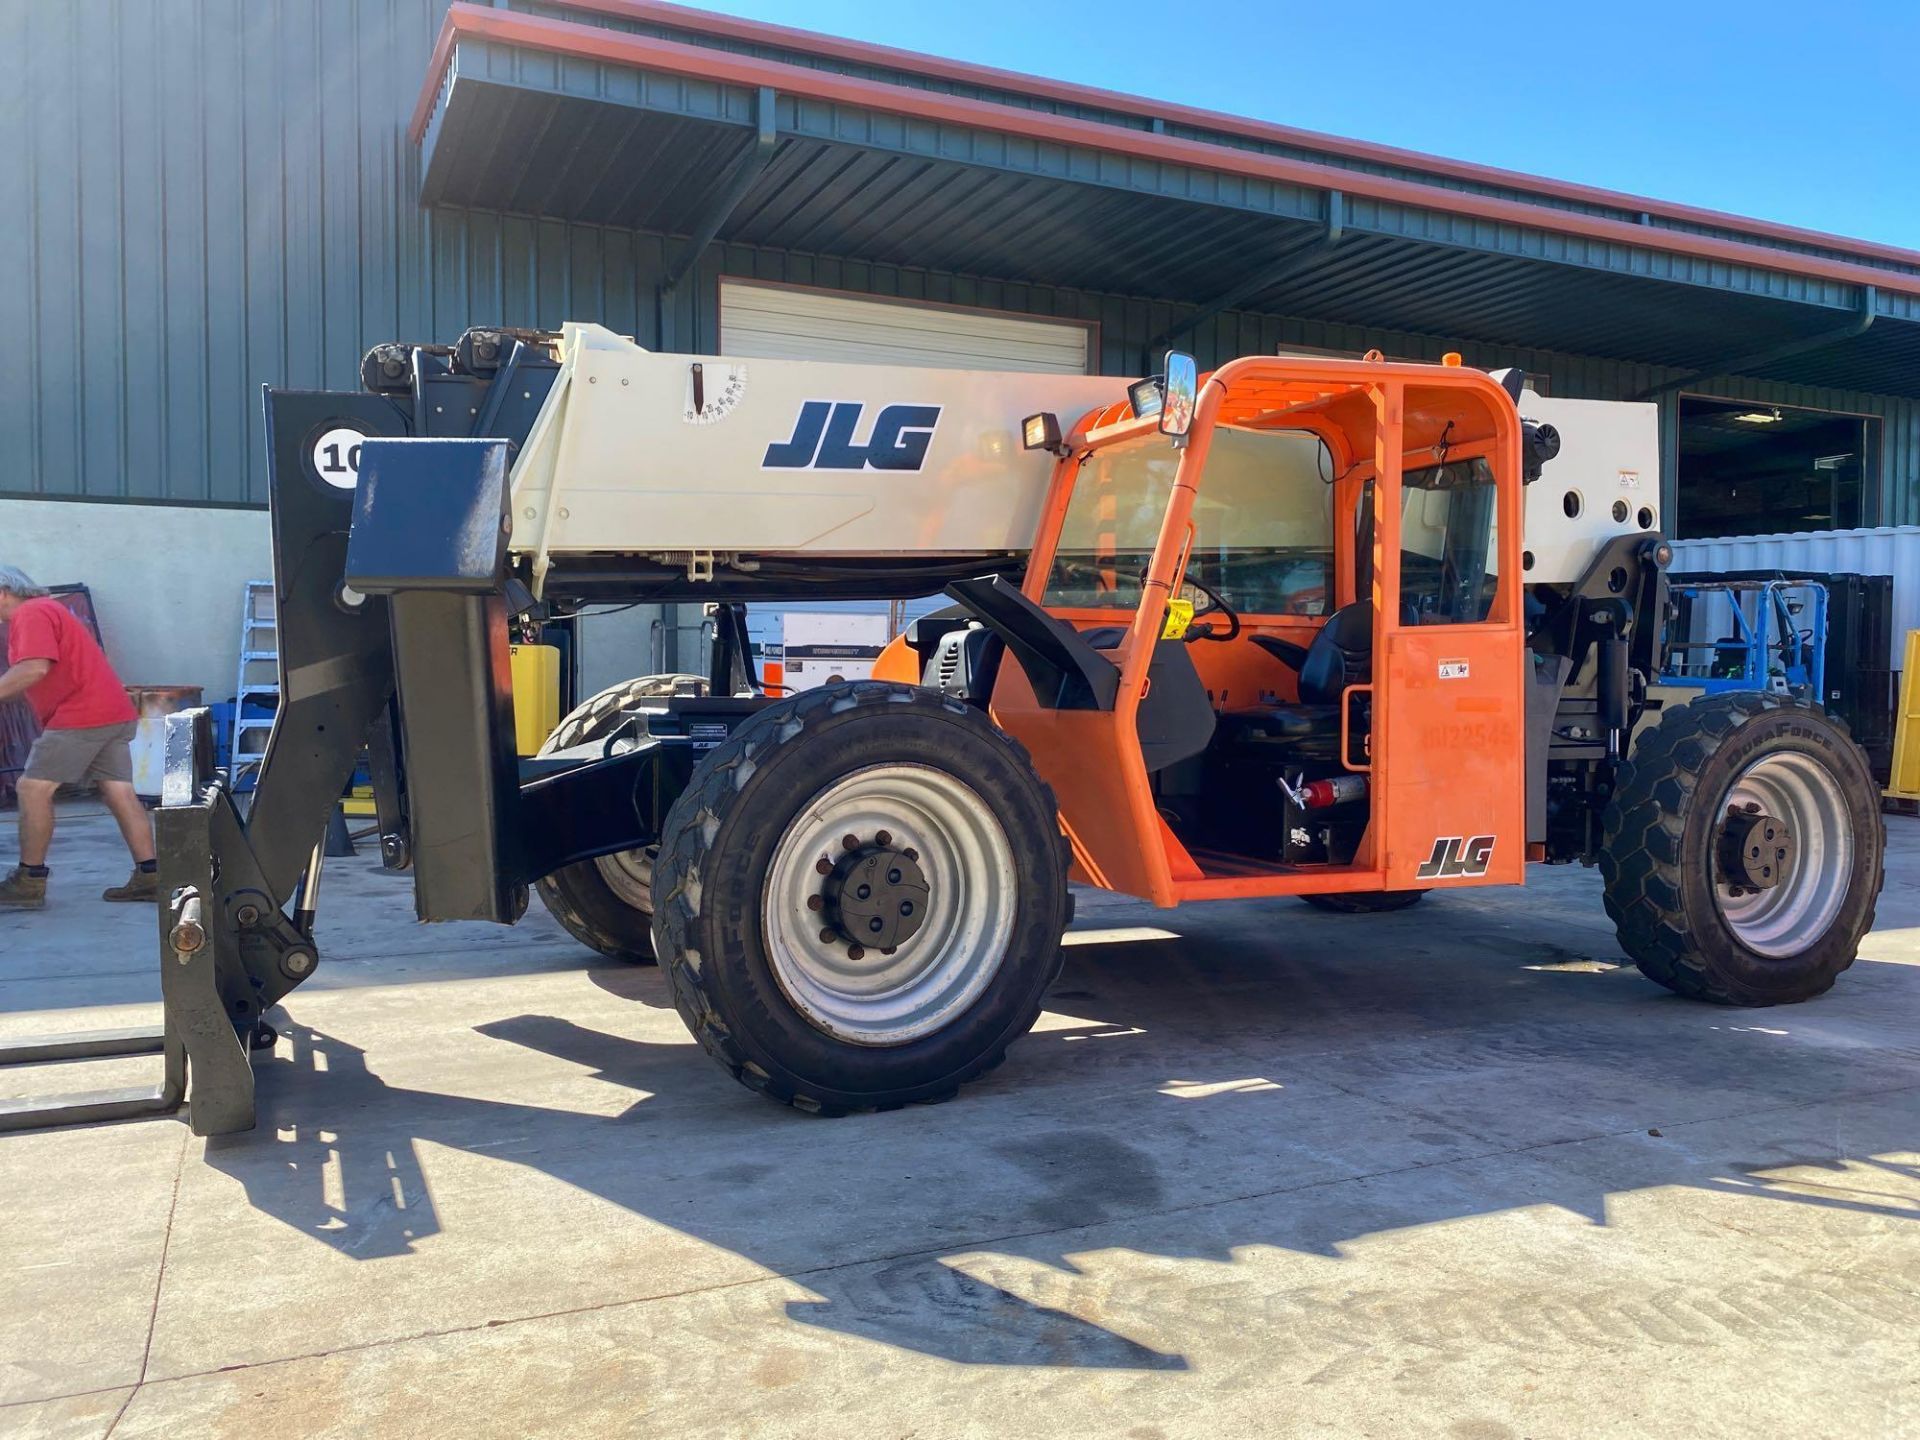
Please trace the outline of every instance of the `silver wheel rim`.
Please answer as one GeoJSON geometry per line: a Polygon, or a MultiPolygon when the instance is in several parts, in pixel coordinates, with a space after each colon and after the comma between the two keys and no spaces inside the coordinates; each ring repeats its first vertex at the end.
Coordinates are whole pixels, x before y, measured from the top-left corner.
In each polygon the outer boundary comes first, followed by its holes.
{"type": "Polygon", "coordinates": [[[763,931],[771,968],[786,998],[815,1027],[840,1040],[871,1046],[903,1044],[938,1030],[973,1003],[989,985],[1004,961],[1014,922],[1018,888],[1011,845],[991,807],[970,787],[941,769],[898,763],[868,767],[841,778],[812,799],[792,821],[773,852],[763,896],[763,931]],[[843,939],[822,940],[822,915],[808,904],[823,891],[818,861],[840,858],[848,835],[867,845],[883,830],[894,848],[913,850],[930,886],[924,922],[891,956],[869,949],[857,960],[843,939]]]}
{"type": "Polygon", "coordinates": [[[1716,836],[1730,808],[1754,807],[1787,823],[1796,850],[1787,874],[1774,887],[1735,895],[1713,859],[1715,899],[1730,929],[1744,946],[1762,956],[1782,958],[1799,954],[1821,939],[1837,918],[1850,885],[1854,866],[1854,838],[1849,809],[1838,781],[1817,758],[1794,752],[1780,752],[1760,758],[1738,776],[1719,806],[1714,823],[1716,836]]]}
{"type": "Polygon", "coordinates": [[[595,858],[594,863],[602,878],[618,900],[644,914],[652,914],[651,892],[655,847],[646,847],[595,858]]]}

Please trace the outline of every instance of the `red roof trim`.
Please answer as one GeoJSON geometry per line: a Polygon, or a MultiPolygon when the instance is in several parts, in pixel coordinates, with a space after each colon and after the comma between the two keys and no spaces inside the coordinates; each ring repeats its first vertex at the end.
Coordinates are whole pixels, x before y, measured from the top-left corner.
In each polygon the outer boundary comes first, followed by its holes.
{"type": "Polygon", "coordinates": [[[785,26],[739,18],[657,0],[546,0],[551,5],[619,18],[655,23],[704,34],[778,46],[840,60],[877,65],[954,82],[988,86],[1031,97],[1107,109],[1275,143],[1296,145],[1359,161],[1395,165],[1453,179],[1519,190],[1563,200],[1630,210],[1678,222],[1724,228],[1767,239],[1820,246],[1867,258],[1920,266],[1920,251],[1520,172],[1117,92],[785,26]]]}
{"type": "Polygon", "coordinates": [[[752,87],[768,86],[790,94],[1075,146],[1323,190],[1334,189],[1383,201],[1641,249],[1648,249],[1920,296],[1920,278],[1847,261],[1538,206],[1534,204],[1142,131],[1123,130],[1101,123],[927,91],[565,21],[455,2],[447,13],[409,130],[417,144],[435,108],[455,44],[465,36],[586,59],[752,87]]]}

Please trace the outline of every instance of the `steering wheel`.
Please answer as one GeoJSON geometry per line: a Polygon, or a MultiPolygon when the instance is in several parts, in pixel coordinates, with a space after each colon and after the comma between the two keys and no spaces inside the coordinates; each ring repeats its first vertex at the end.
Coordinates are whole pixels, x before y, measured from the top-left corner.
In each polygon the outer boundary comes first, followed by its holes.
{"type": "Polygon", "coordinates": [[[1197,621],[1217,614],[1225,617],[1228,627],[1223,631],[1217,631],[1210,625],[1198,630],[1190,628],[1184,636],[1185,642],[1206,641],[1226,642],[1237,638],[1242,632],[1242,621],[1237,613],[1217,590],[1189,574],[1183,579],[1183,586],[1199,591],[1209,601],[1208,605],[1195,611],[1192,620],[1197,621]]]}
{"type": "MultiPolygon", "coordinates": [[[[1198,630],[1189,629],[1184,639],[1189,643],[1199,640],[1227,642],[1238,637],[1243,628],[1241,619],[1221,594],[1211,586],[1189,576],[1183,578],[1183,588],[1189,587],[1200,592],[1209,602],[1204,608],[1196,609],[1193,620],[1198,620],[1218,614],[1226,617],[1227,629],[1218,632],[1210,625],[1198,630]]],[[[1086,562],[1061,558],[1054,562],[1069,574],[1090,577],[1103,577],[1107,572],[1104,568],[1086,562]]],[[[1132,573],[1137,584],[1144,584],[1149,568],[1142,566],[1132,573]]]]}

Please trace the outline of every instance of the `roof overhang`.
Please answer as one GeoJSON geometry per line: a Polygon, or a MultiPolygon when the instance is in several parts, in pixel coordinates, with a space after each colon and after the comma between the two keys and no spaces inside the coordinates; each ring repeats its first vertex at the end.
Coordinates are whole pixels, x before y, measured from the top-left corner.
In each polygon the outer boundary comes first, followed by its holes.
{"type": "MultiPolygon", "coordinates": [[[[448,12],[415,116],[426,201],[1171,301],[1637,361],[1684,372],[1723,373],[1736,358],[1748,374],[1865,391],[1920,394],[1920,258],[1884,247],[1788,243],[1786,227],[1757,226],[1745,235],[1647,211],[1630,220],[1604,205],[1462,182],[1197,138],[1190,134],[881,79],[649,34],[457,3],[448,12]]],[[[631,0],[569,0],[600,12],[700,14],[631,0]]]]}

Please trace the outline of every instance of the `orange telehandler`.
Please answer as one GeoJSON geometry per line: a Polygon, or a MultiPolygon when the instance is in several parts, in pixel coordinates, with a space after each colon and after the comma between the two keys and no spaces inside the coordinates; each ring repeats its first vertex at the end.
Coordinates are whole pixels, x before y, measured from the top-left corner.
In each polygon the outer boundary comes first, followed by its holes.
{"type": "Polygon", "coordinates": [[[827,1113],[942,1099],[996,1063],[1037,1018],[1072,910],[1069,880],[1156,902],[1284,896],[1348,913],[1402,908],[1436,889],[1521,882],[1527,862],[1598,862],[1621,946],[1650,978],[1686,996],[1750,1006],[1804,1000],[1830,987],[1871,925],[1885,845],[1876,789],[1863,757],[1835,720],[1771,693],[1732,693],[1663,706],[1647,689],[1661,670],[1669,549],[1658,533],[1651,409],[1538,399],[1512,374],[1367,359],[1243,357],[1201,378],[1184,355],[1122,394],[1114,381],[655,355],[590,326],[559,333],[469,332],[455,348],[384,346],[368,355],[362,394],[268,393],[283,704],[244,820],[209,757],[205,714],[175,718],[160,835],[169,1086],[152,1104],[178,1102],[191,1068],[191,1123],[204,1134],[252,1124],[249,1047],[271,1038],[264,1012],[315,971],[321,833],[364,745],[370,758],[385,864],[413,870],[420,918],[515,921],[535,888],[564,927],[606,955],[663,964],[688,1027],[734,1077],[777,1100],[827,1113]],[[510,645],[603,603],[705,601],[715,630],[708,673],[680,684],[646,678],[586,702],[533,758],[515,755],[510,645]],[[912,625],[866,679],[782,697],[760,683],[746,636],[746,602],[921,596],[944,588],[955,606],[912,625]]]}

